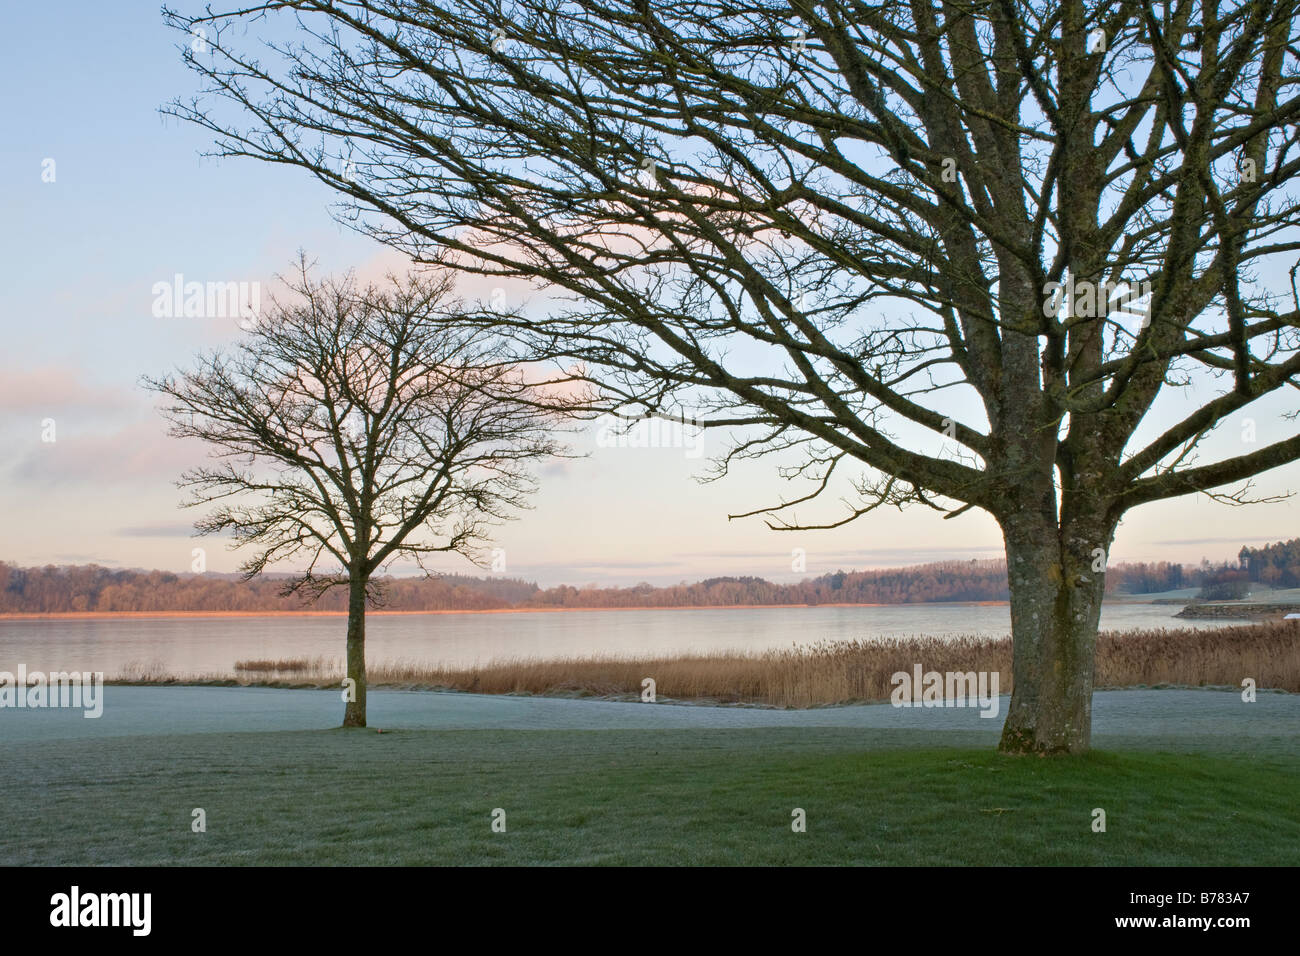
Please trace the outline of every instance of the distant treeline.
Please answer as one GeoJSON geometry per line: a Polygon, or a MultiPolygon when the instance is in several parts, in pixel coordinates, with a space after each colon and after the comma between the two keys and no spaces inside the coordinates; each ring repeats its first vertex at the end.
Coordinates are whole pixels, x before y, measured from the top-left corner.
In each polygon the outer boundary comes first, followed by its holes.
{"type": "MultiPolygon", "coordinates": [[[[286,577],[262,576],[245,582],[241,576],[212,573],[178,574],[161,571],[115,570],[95,565],[30,568],[20,568],[0,562],[0,613],[207,611],[292,611],[296,610],[347,611],[347,588],[335,588],[310,605],[300,596],[281,596],[286,577]]],[[[508,578],[447,575],[429,579],[385,578],[384,607],[399,610],[453,610],[498,609],[524,603],[539,590],[535,584],[508,578]]]]}
{"type": "MultiPolygon", "coordinates": [[[[1000,560],[945,561],[896,569],[833,572],[786,585],[755,577],[715,577],[695,583],[658,587],[646,583],[619,588],[557,586],[547,589],[520,579],[449,574],[431,578],[382,578],[384,609],[409,611],[553,608],[686,607],[741,605],[893,604],[1007,600],[1008,592],[1005,564],[1000,560]]],[[[115,570],[95,565],[22,568],[0,562],[0,613],[236,611],[346,610],[346,589],[335,589],[310,606],[299,596],[282,596],[283,576],[264,576],[248,581],[227,573],[181,574],[159,571],[115,570]]],[[[1300,539],[1259,549],[1242,549],[1243,566],[1202,564],[1197,567],[1166,562],[1121,564],[1107,568],[1107,592],[1139,594],[1210,585],[1228,578],[1247,578],[1281,587],[1300,586],[1300,539]]]]}
{"type": "MultiPolygon", "coordinates": [[[[383,578],[383,609],[412,611],[526,608],[666,607],[759,604],[889,603],[997,600],[1007,599],[1006,565],[999,560],[948,562],[898,569],[832,573],[793,584],[778,584],[755,577],[717,577],[691,584],[657,587],[644,583],[632,587],[610,588],[559,586],[547,589],[519,579],[447,575],[431,578],[383,578]]],[[[244,582],[238,574],[181,574],[159,571],[115,570],[95,565],[21,568],[0,562],[0,613],[208,611],[286,611],[306,608],[302,597],[281,595],[284,577],[264,576],[244,582]]],[[[346,588],[330,591],[310,608],[327,611],[346,611],[346,588]]]]}
{"type": "Polygon", "coordinates": [[[1300,538],[1256,548],[1242,547],[1237,565],[1226,564],[1209,570],[1205,577],[1198,597],[1208,600],[1240,600],[1252,594],[1252,584],[1262,584],[1275,588],[1300,588],[1300,538]]]}
{"type": "Polygon", "coordinates": [[[541,607],[651,607],[865,603],[897,604],[949,601],[1005,600],[1009,596],[1005,563],[999,560],[942,562],[905,568],[846,572],[841,570],[792,584],[777,584],[758,577],[717,577],[690,584],[656,587],[644,583],[628,588],[576,588],[564,585],[539,592],[529,603],[541,607]]]}
{"type": "Polygon", "coordinates": [[[1244,546],[1239,554],[1239,559],[1247,574],[1249,580],[1266,584],[1279,588],[1300,588],[1300,537],[1255,549],[1244,546]]]}

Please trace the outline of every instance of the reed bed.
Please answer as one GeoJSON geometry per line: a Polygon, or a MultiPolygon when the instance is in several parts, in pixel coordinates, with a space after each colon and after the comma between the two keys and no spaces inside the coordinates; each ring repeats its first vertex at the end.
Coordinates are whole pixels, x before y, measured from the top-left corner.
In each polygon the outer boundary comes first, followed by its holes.
{"type": "Polygon", "coordinates": [[[1241,686],[1243,679],[1252,678],[1258,687],[1300,693],[1300,621],[1277,621],[1216,629],[1169,631],[1156,629],[1100,634],[1094,678],[1098,687],[1168,684],[1191,686],[1241,686]]]}
{"type": "Polygon", "coordinates": [[[319,672],[322,668],[322,658],[299,658],[297,659],[253,660],[237,661],[234,666],[236,672],[293,674],[298,673],[312,673],[319,672]]]}
{"type": "MultiPolygon", "coordinates": [[[[892,674],[921,665],[924,671],[998,672],[1001,693],[1013,688],[1011,638],[950,638],[922,637],[818,643],[774,651],[718,653],[680,657],[524,659],[502,660],[476,668],[448,668],[415,661],[378,662],[368,669],[369,687],[435,688],[487,694],[519,694],[640,698],[644,678],[654,679],[657,698],[743,703],[798,708],[889,698],[892,674]]],[[[1175,686],[1240,686],[1243,679],[1253,677],[1258,688],[1300,692],[1300,622],[1273,622],[1206,630],[1151,630],[1103,633],[1097,640],[1096,687],[1175,686]]],[[[214,682],[292,686],[337,686],[343,675],[342,660],[320,657],[288,660],[239,661],[236,679],[216,674],[205,679],[214,682]]],[[[131,683],[180,683],[149,668],[148,673],[118,678],[131,683]]]]}

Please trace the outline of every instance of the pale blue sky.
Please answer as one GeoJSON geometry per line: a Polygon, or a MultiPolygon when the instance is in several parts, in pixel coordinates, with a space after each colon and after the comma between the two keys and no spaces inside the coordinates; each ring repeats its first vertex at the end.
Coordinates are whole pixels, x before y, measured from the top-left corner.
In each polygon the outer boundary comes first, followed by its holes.
{"type": "MultiPolygon", "coordinates": [[[[195,78],[180,65],[175,33],[164,28],[154,2],[87,3],[6,4],[0,17],[0,113],[6,134],[0,144],[0,303],[0,559],[24,564],[81,563],[188,570],[195,545],[206,545],[210,570],[232,570],[239,559],[215,542],[192,542],[172,481],[194,452],[169,439],[137,380],[186,363],[195,351],[239,335],[234,319],[162,319],[152,316],[152,285],[181,272],[187,280],[269,282],[301,246],[327,269],[377,274],[394,258],[329,218],[330,193],[303,173],[256,163],[202,160],[203,133],[160,116],[159,105],[194,89],[195,78]],[[55,419],[56,442],[41,442],[45,419],[55,419]],[[54,159],[54,182],[41,181],[45,159],[54,159]]],[[[948,522],[918,511],[882,513],[833,532],[774,534],[755,519],[727,522],[726,513],[752,510],[789,490],[761,463],[720,484],[701,486],[691,480],[703,463],[680,448],[597,448],[591,431],[575,442],[593,456],[549,469],[533,511],[501,531],[508,573],[552,584],[670,582],[716,574],[748,574],[791,580],[791,549],[804,548],[808,572],[1000,555],[1001,537],[991,519],[976,513],[948,522]]],[[[1300,535],[1300,506],[1292,502],[1241,510],[1193,498],[1131,512],[1121,529],[1112,560],[1229,558],[1240,545],[1300,535]]],[[[1254,413],[1261,443],[1295,429],[1277,414],[1287,405],[1275,403],[1254,413]]],[[[1274,494],[1299,486],[1294,464],[1260,479],[1260,491],[1274,494]]],[[[1240,449],[1238,427],[1226,428],[1205,451],[1240,449]]],[[[830,499],[821,510],[801,513],[810,520],[840,516],[830,499]]],[[[473,571],[463,559],[447,558],[444,569],[473,571]]]]}

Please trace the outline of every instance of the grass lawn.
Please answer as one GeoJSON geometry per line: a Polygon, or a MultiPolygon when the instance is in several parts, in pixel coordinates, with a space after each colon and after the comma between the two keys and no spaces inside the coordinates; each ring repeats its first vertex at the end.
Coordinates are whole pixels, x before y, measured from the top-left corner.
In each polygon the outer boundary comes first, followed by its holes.
{"type": "Polygon", "coordinates": [[[0,784],[0,859],[9,864],[871,864],[1300,865],[1300,760],[1289,748],[1230,754],[1099,751],[1079,759],[1004,758],[991,751],[988,734],[781,728],[736,730],[464,731],[325,731],[133,737],[7,745],[0,784]],[[206,810],[207,833],[191,833],[191,810],[206,810]],[[492,809],[506,810],[506,833],[491,832],[492,809]],[[806,810],[807,832],[791,832],[791,811],[806,810]],[[1092,810],[1105,809],[1107,832],[1092,832],[1092,810]]]}

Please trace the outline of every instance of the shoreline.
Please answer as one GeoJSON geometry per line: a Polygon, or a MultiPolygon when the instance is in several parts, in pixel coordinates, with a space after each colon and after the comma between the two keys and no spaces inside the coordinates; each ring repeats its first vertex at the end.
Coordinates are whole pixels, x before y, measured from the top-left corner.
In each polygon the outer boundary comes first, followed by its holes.
{"type": "MultiPolygon", "coordinates": [[[[520,607],[469,609],[404,610],[368,609],[365,616],[393,616],[479,614],[566,613],[624,611],[696,611],[840,608],[880,608],[1009,606],[1006,600],[923,602],[899,604],[843,602],[812,604],[759,604],[594,607],[520,607]]],[[[245,611],[167,610],[161,611],[8,612],[0,612],[0,620],[73,620],[167,618],[234,618],[347,617],[348,611],[291,610],[285,611],[263,610],[245,611]]],[[[1118,603],[1145,603],[1141,602],[1113,602],[1118,603]]]]}
{"type": "MultiPolygon", "coordinates": [[[[367,692],[379,690],[418,693],[449,694],[490,698],[585,700],[608,702],[644,703],[639,691],[631,691],[603,694],[554,689],[542,691],[471,691],[444,684],[421,682],[380,681],[367,683],[367,692]]],[[[125,687],[216,688],[243,688],[306,691],[337,691],[340,683],[312,680],[294,681],[286,679],[244,680],[234,677],[179,676],[148,679],[129,677],[105,678],[101,685],[125,687]]],[[[834,707],[890,705],[890,697],[852,698],[831,702],[783,706],[760,701],[727,699],[719,697],[669,697],[660,695],[652,704],[659,705],[690,706],[741,707],[776,710],[807,710],[834,707]]],[[[1201,684],[1166,682],[1110,684],[1094,687],[1094,692],[1106,691],[1163,690],[1203,691],[1240,694],[1240,687],[1228,684],[1201,684]]],[[[1258,687],[1256,693],[1285,695],[1295,693],[1284,688],[1258,687]]],[[[997,696],[1010,698],[1010,691],[1003,691],[997,696]]]]}

